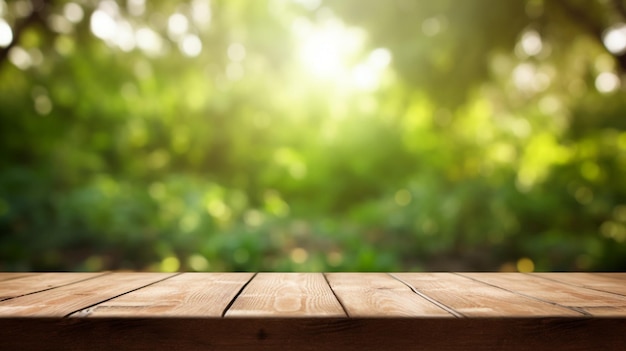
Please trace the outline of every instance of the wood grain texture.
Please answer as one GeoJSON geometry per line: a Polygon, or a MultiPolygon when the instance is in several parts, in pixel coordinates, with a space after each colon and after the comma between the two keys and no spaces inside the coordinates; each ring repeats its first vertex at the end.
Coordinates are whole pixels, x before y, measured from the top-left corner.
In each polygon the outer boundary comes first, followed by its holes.
{"type": "Polygon", "coordinates": [[[31,276],[35,276],[42,273],[26,273],[6,272],[0,272],[0,282],[4,281],[11,280],[23,277],[31,276]]]}
{"type": "Polygon", "coordinates": [[[249,317],[253,316],[276,317],[335,316],[345,316],[345,313],[321,273],[258,273],[237,298],[225,315],[227,317],[249,317]]]}
{"type": "Polygon", "coordinates": [[[393,273],[393,275],[410,285],[417,291],[440,303],[466,317],[496,317],[500,316],[515,317],[543,317],[560,316],[581,317],[581,313],[562,307],[528,298],[507,290],[485,284],[451,273],[393,273]]]}
{"type": "Polygon", "coordinates": [[[185,273],[118,297],[92,307],[87,311],[80,311],[81,315],[92,317],[156,316],[163,317],[221,317],[225,309],[241,289],[252,277],[253,273],[185,273]]]}
{"type": "Polygon", "coordinates": [[[77,283],[67,285],[37,293],[14,298],[0,302],[0,317],[13,316],[33,317],[37,316],[46,317],[62,317],[95,304],[144,286],[172,276],[172,274],[158,273],[112,273],[77,283]]]}
{"type": "MultiPolygon", "coordinates": [[[[260,273],[246,284],[251,275],[246,273],[194,273],[184,274],[140,273],[113,273],[22,296],[0,302],[0,350],[83,350],[87,349],[142,350],[353,350],[374,349],[403,350],[623,350],[626,343],[626,312],[621,306],[623,296],[600,289],[619,289],[626,275],[566,274],[545,277],[541,274],[449,273],[395,273],[391,275],[371,273],[330,273],[325,276],[320,273],[260,273]],[[352,315],[346,316],[329,283],[352,315]],[[422,311],[428,304],[442,315],[422,311]],[[224,308],[228,318],[220,318],[224,308]],[[587,299],[590,306],[578,304],[587,299]],[[466,318],[451,318],[452,314],[466,318]]],[[[0,289],[4,284],[23,280],[34,284],[35,276],[47,285],[60,278],[47,274],[30,274],[0,282],[0,289]]]]}
{"type": "Polygon", "coordinates": [[[576,286],[598,290],[616,294],[626,296],[626,281],[622,278],[626,277],[626,274],[614,273],[597,274],[589,273],[533,273],[532,275],[538,276],[543,278],[562,282],[576,286]]]}
{"type": "Polygon", "coordinates": [[[414,292],[404,284],[385,273],[327,273],[326,277],[330,285],[350,317],[372,317],[376,316],[413,317],[454,317],[454,315],[414,292]]]}
{"type": "Polygon", "coordinates": [[[103,273],[34,273],[32,274],[18,274],[11,278],[10,275],[4,274],[0,275],[0,279],[5,278],[0,284],[0,301],[55,288],[61,286],[82,281],[103,275],[103,273]]]}
{"type": "Polygon", "coordinates": [[[626,312],[626,297],[581,287],[577,287],[541,278],[536,276],[520,273],[509,273],[505,274],[497,273],[463,273],[462,275],[493,285],[499,286],[533,298],[548,302],[558,306],[564,306],[587,314],[599,316],[609,316],[624,315],[626,312]]]}

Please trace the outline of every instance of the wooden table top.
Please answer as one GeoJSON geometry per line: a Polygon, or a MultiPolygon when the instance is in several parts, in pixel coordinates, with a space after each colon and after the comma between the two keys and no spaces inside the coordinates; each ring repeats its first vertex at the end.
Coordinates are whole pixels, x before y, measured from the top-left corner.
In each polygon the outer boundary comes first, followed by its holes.
{"type": "Polygon", "coordinates": [[[224,347],[236,349],[319,349],[340,347],[344,349],[380,348],[411,348],[419,345],[427,349],[564,349],[607,349],[626,350],[626,273],[244,273],[0,273],[0,350],[3,341],[16,349],[84,349],[96,341],[107,348],[126,349],[154,349],[159,346],[170,349],[220,349],[224,347]]]}

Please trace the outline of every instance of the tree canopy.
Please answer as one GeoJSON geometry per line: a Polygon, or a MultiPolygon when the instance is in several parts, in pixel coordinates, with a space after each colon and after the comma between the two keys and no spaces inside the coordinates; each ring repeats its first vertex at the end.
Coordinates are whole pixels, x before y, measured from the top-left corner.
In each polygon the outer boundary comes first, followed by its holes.
{"type": "Polygon", "coordinates": [[[472,0],[462,1],[364,0],[206,0],[156,1],[134,0],[0,0],[0,270],[278,270],[282,271],[383,270],[626,270],[626,7],[623,0],[472,0]]]}

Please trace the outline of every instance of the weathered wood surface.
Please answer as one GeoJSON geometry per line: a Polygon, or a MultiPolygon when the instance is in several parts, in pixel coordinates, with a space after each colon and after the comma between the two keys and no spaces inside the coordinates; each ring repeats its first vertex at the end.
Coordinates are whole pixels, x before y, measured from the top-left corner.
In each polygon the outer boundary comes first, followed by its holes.
{"type": "Polygon", "coordinates": [[[15,350],[153,349],[184,350],[241,349],[354,350],[370,349],[477,350],[626,350],[626,273],[334,273],[0,273],[0,350],[15,350]]]}
{"type": "Polygon", "coordinates": [[[332,291],[326,282],[322,273],[284,273],[280,274],[270,273],[259,273],[255,277],[239,295],[225,315],[227,317],[257,316],[262,317],[280,317],[333,316],[337,317],[346,316],[340,304],[334,296],[332,291]]]}

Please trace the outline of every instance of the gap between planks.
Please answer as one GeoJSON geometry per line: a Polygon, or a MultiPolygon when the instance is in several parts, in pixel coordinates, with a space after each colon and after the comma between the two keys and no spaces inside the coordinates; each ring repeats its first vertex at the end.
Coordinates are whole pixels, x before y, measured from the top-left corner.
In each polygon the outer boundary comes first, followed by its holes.
{"type": "MultiPolygon", "coordinates": [[[[11,296],[0,296],[0,302],[47,291],[74,284],[80,283],[89,280],[105,276],[111,273],[109,272],[104,272],[100,274],[82,273],[75,273],[77,274],[84,274],[88,275],[85,278],[73,280],[69,280],[60,284],[44,288],[35,288],[31,291],[23,293],[19,293],[15,295],[11,296]]],[[[21,275],[14,277],[2,280],[2,284],[13,284],[18,279],[17,283],[23,283],[19,280],[27,280],[30,278],[37,278],[42,275],[49,274],[60,274],[64,275],[65,273],[36,273],[34,274],[29,274],[21,275]]],[[[68,274],[74,274],[74,273],[66,273],[68,274]]],[[[6,289],[6,286],[2,287],[6,289]]]]}
{"type": "Polygon", "coordinates": [[[242,285],[242,286],[232,299],[229,302],[226,306],[221,314],[221,317],[224,318],[231,307],[244,290],[252,281],[258,274],[258,272],[255,272],[246,283],[242,285]]]}
{"type": "Polygon", "coordinates": [[[416,294],[451,314],[457,318],[462,318],[467,317],[459,312],[451,308],[437,300],[419,291],[412,285],[403,280],[395,275],[391,273],[386,273],[393,278],[399,281],[408,287],[412,291],[416,294]]]}
{"type": "MultiPolygon", "coordinates": [[[[622,297],[626,297],[626,285],[624,282],[620,282],[621,291],[617,292],[605,287],[598,287],[594,285],[588,285],[593,282],[585,281],[587,282],[581,282],[581,279],[577,279],[573,274],[581,274],[579,273],[531,273],[529,276],[536,277],[555,282],[568,285],[574,287],[578,288],[582,288],[592,290],[604,293],[614,294],[622,297]],[[567,274],[568,276],[564,278],[563,274],[567,274]],[[574,277],[574,280],[569,278],[574,277]]],[[[622,279],[617,277],[606,276],[606,280],[617,280],[622,279]]],[[[596,277],[605,277],[605,276],[597,274],[596,273],[596,277]]],[[[617,285],[617,282],[610,282],[617,285]]],[[[584,274],[592,274],[590,273],[581,273],[584,274]]]]}
{"type": "MultiPolygon", "coordinates": [[[[541,303],[568,310],[578,316],[597,316],[598,310],[585,310],[589,308],[604,308],[608,306],[586,306],[568,303],[569,300],[564,301],[545,295],[537,294],[526,291],[524,286],[519,285],[527,281],[538,286],[556,287],[555,296],[566,296],[558,289],[562,286],[564,290],[583,289],[589,294],[612,294],[617,299],[621,299],[625,296],[611,291],[596,289],[592,286],[602,286],[615,287],[621,276],[605,277],[601,280],[590,279],[589,283],[592,287],[583,285],[583,275],[569,277],[565,276],[560,278],[568,281],[561,281],[558,276],[547,277],[536,274],[519,274],[511,275],[511,286],[502,283],[505,276],[485,273],[484,276],[474,273],[442,273],[440,278],[435,278],[434,274],[406,273],[354,273],[353,279],[356,284],[347,284],[338,279],[343,273],[318,273],[305,273],[305,274],[320,275],[323,279],[316,278],[317,286],[327,289],[333,294],[327,294],[327,298],[334,299],[342,311],[342,315],[349,318],[364,317],[362,313],[352,314],[351,309],[360,294],[361,298],[365,298],[371,294],[383,300],[373,298],[375,305],[371,311],[373,316],[389,307],[397,309],[398,300],[387,299],[393,294],[391,290],[392,286],[401,295],[406,297],[408,293],[414,294],[417,299],[424,300],[457,318],[464,318],[475,317],[479,311],[466,314],[467,306],[460,306],[455,301],[435,290],[431,290],[428,279],[422,281],[427,285],[419,283],[424,277],[433,276],[436,282],[451,283],[445,276],[456,276],[461,279],[469,282],[473,282],[474,286],[482,286],[516,295],[521,298],[534,300],[541,303]],[[348,305],[341,299],[351,295],[351,286],[364,288],[353,292],[357,297],[348,299],[348,305]],[[389,281],[395,281],[408,289],[406,292],[402,292],[389,281]],[[363,286],[357,283],[363,281],[363,286]],[[384,275],[388,279],[381,279],[384,275]],[[328,278],[335,275],[332,280],[328,278]],[[437,298],[443,296],[444,300],[437,298]],[[363,279],[358,279],[360,274],[363,279]],[[371,284],[377,281],[381,283],[371,284]],[[403,279],[405,277],[410,280],[403,279]]],[[[86,317],[92,309],[107,302],[160,283],[178,276],[184,273],[175,273],[129,290],[121,291],[113,296],[109,296],[63,315],[64,318],[71,317],[86,317]]],[[[244,293],[250,284],[259,277],[258,273],[254,273],[242,284],[231,298],[223,300],[228,302],[218,316],[225,318],[233,306],[244,293]]],[[[15,298],[55,289],[97,278],[102,279],[110,272],[98,275],[13,297],[15,298]]],[[[609,306],[613,309],[621,310],[623,305],[621,301],[617,301],[619,306],[609,306]]],[[[269,286],[267,296],[277,296],[269,286]]],[[[263,273],[266,278],[270,275],[280,276],[281,273],[263,273]]],[[[544,289],[540,293],[548,294],[552,292],[544,289]]],[[[608,301],[615,300],[608,295],[608,301]]],[[[15,278],[16,279],[27,277],[23,275],[15,278]]],[[[423,316],[419,314],[415,316],[423,316]]]]}
{"type": "Polygon", "coordinates": [[[101,304],[119,297],[144,288],[158,283],[182,274],[182,272],[178,272],[155,281],[141,286],[121,293],[117,295],[107,298],[95,303],[93,303],[87,306],[66,314],[63,318],[80,317],[84,314],[89,314],[90,309],[101,304]]]}
{"type": "MultiPolygon", "coordinates": [[[[469,276],[465,275],[462,273],[455,272],[455,274],[468,279],[484,284],[513,293],[520,296],[548,304],[569,310],[587,317],[589,317],[593,315],[582,309],[570,306],[563,305],[557,302],[551,301],[538,297],[530,295],[495,284],[469,276]]],[[[510,274],[521,274],[519,273],[507,273],[510,274]]],[[[501,274],[507,274],[506,272],[501,274]]]]}

